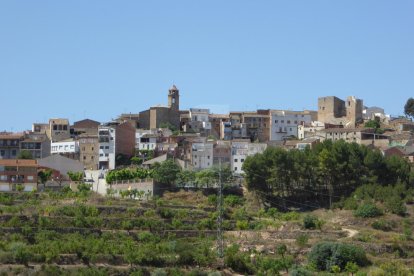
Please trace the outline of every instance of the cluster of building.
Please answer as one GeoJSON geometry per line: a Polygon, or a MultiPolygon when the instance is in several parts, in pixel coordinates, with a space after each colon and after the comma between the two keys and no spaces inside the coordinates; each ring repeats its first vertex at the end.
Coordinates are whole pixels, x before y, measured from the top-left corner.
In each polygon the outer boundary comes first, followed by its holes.
{"type": "Polygon", "coordinates": [[[160,162],[172,157],[185,169],[201,170],[220,164],[229,164],[235,175],[243,175],[242,166],[247,157],[262,152],[269,146],[303,149],[325,140],[343,140],[381,149],[387,155],[400,155],[413,162],[414,150],[413,144],[414,122],[405,118],[391,118],[379,107],[365,107],[362,100],[351,96],[344,100],[332,96],[319,98],[317,111],[265,110],[230,112],[226,114],[211,114],[209,109],[193,108],[186,110],[180,110],[180,95],[176,86],[172,86],[168,92],[168,106],[157,105],[136,114],[122,114],[114,121],[103,123],[87,119],[70,124],[69,120],[60,118],[50,119],[48,123],[34,123],[31,130],[20,133],[0,132],[0,183],[37,183],[37,175],[35,171],[44,168],[51,168],[58,172],[57,177],[64,177],[69,168],[76,171],[82,170],[99,171],[111,170],[125,164],[131,157],[140,156],[144,161],[143,166],[149,166],[155,162],[160,162]],[[380,134],[375,129],[363,127],[368,120],[376,120],[384,131],[380,134]],[[33,160],[22,160],[18,158],[23,152],[30,155],[33,160]],[[149,151],[155,159],[149,159],[149,151]]]}

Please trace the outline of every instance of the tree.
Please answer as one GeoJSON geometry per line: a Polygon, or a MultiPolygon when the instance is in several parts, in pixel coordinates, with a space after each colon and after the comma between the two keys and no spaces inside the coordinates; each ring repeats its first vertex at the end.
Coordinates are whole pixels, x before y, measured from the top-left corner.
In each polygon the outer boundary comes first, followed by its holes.
{"type": "Polygon", "coordinates": [[[410,117],[413,118],[414,118],[414,98],[409,98],[406,103],[404,107],[404,111],[405,115],[410,117]]]}
{"type": "Polygon", "coordinates": [[[68,171],[67,173],[69,177],[72,181],[74,181],[78,182],[83,180],[84,173],[82,172],[74,172],[68,171]]]}
{"type": "Polygon", "coordinates": [[[139,157],[133,157],[130,159],[131,163],[131,164],[136,165],[141,165],[143,163],[143,159],[139,157]]]}
{"type": "Polygon", "coordinates": [[[17,159],[33,159],[32,153],[30,151],[26,150],[21,150],[17,156],[17,159]]]}
{"type": "Polygon", "coordinates": [[[167,128],[173,132],[177,131],[177,127],[168,122],[164,122],[160,124],[159,127],[162,128],[167,128]]]}
{"type": "Polygon", "coordinates": [[[179,166],[172,160],[171,159],[165,161],[161,163],[157,163],[154,165],[153,176],[154,178],[157,182],[170,185],[175,183],[176,180],[180,171],[181,171],[179,166]]]}
{"type": "Polygon", "coordinates": [[[38,172],[38,176],[41,183],[44,184],[49,180],[50,180],[52,174],[52,170],[48,169],[50,170],[43,170],[38,172]]]}

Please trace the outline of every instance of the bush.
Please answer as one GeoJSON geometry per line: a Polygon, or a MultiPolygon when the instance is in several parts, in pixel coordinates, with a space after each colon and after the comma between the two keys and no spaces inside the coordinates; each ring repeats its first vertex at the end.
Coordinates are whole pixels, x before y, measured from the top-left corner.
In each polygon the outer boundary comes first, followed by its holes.
{"type": "Polygon", "coordinates": [[[407,209],[403,200],[396,196],[391,196],[393,197],[389,197],[385,202],[385,207],[389,212],[402,216],[406,215],[407,209]]]}
{"type": "Polygon", "coordinates": [[[234,207],[238,205],[242,205],[243,203],[243,198],[240,197],[235,195],[229,195],[224,198],[224,203],[229,206],[234,207]]]}
{"type": "Polygon", "coordinates": [[[256,271],[248,253],[239,252],[239,246],[237,245],[232,245],[226,249],[225,252],[224,261],[225,265],[231,268],[237,272],[250,275],[254,275],[256,271]]]}
{"type": "Polygon", "coordinates": [[[296,239],[296,244],[300,247],[305,247],[307,244],[309,240],[309,235],[306,234],[303,234],[299,235],[296,239]]]}
{"type": "Polygon", "coordinates": [[[387,231],[391,231],[392,229],[396,227],[396,223],[393,221],[389,221],[382,219],[381,219],[372,223],[372,227],[377,230],[387,231]]]}
{"type": "Polygon", "coordinates": [[[348,262],[352,262],[360,266],[364,266],[368,264],[368,260],[366,256],[365,251],[360,247],[349,244],[338,243],[330,242],[320,242],[314,246],[309,254],[308,258],[309,262],[315,265],[317,269],[321,270],[330,271],[333,266],[338,266],[342,270],[344,270],[348,262]]]}
{"type": "Polygon", "coordinates": [[[382,210],[378,208],[375,204],[367,203],[366,204],[360,205],[356,211],[354,213],[355,216],[358,217],[369,218],[381,216],[383,214],[382,210]]]}
{"type": "Polygon", "coordinates": [[[306,229],[320,229],[322,225],[322,222],[315,216],[307,214],[303,219],[303,227],[306,229]]]}

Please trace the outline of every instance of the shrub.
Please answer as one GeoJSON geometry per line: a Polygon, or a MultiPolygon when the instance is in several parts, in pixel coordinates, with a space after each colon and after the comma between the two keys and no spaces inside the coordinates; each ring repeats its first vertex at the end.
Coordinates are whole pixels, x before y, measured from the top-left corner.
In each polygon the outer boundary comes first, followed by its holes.
{"type": "Polygon", "coordinates": [[[306,229],[320,229],[322,225],[322,222],[315,216],[307,214],[303,219],[303,227],[306,229]]]}
{"type": "Polygon", "coordinates": [[[365,251],[360,247],[349,244],[338,243],[330,242],[320,242],[314,246],[309,254],[308,258],[309,262],[313,263],[319,270],[331,271],[333,266],[338,266],[341,270],[345,269],[347,262],[353,262],[360,266],[364,266],[368,264],[368,260],[366,256],[365,251]]]}
{"type": "Polygon", "coordinates": [[[390,212],[398,215],[403,216],[406,214],[407,210],[403,200],[396,196],[391,196],[393,197],[389,197],[385,202],[385,208],[390,212]]]}
{"type": "Polygon", "coordinates": [[[305,247],[307,244],[309,239],[309,235],[305,234],[303,234],[299,235],[296,239],[296,244],[300,247],[305,247]]]}
{"type": "Polygon", "coordinates": [[[225,251],[224,261],[225,265],[240,273],[251,275],[255,274],[255,268],[252,262],[248,253],[239,252],[239,246],[234,244],[227,248],[225,251]]]}
{"type": "Polygon", "coordinates": [[[224,198],[224,203],[229,206],[234,207],[238,205],[242,205],[243,203],[243,198],[240,197],[235,195],[229,195],[224,198]]]}
{"type": "Polygon", "coordinates": [[[381,216],[383,214],[382,210],[378,208],[375,204],[367,203],[359,206],[358,208],[354,213],[355,216],[358,217],[369,218],[381,216]]]}
{"type": "Polygon", "coordinates": [[[382,219],[378,220],[374,221],[371,226],[375,229],[378,230],[386,231],[390,231],[394,228],[396,227],[396,223],[393,221],[389,221],[382,219]]]}

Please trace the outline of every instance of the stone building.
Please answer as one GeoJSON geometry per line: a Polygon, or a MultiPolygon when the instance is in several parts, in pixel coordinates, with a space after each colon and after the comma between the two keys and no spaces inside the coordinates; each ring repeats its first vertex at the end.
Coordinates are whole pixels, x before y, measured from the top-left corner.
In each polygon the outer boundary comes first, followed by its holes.
{"type": "Polygon", "coordinates": [[[49,138],[52,142],[56,142],[68,139],[70,138],[70,127],[69,120],[67,119],[62,119],[58,118],[56,119],[50,119],[49,122],[49,128],[47,132],[47,134],[49,138]]]}
{"type": "Polygon", "coordinates": [[[86,170],[95,170],[99,169],[98,162],[99,164],[99,143],[98,134],[92,135],[94,134],[86,134],[86,133],[78,136],[79,147],[80,151],[80,160],[79,160],[83,165],[86,170]]]}
{"type": "Polygon", "coordinates": [[[139,128],[147,129],[160,128],[162,123],[168,123],[174,126],[178,129],[180,128],[180,122],[179,99],[179,91],[174,84],[169,90],[168,97],[168,106],[156,106],[152,107],[148,110],[140,112],[139,115],[139,128]]]}
{"type": "Polygon", "coordinates": [[[85,119],[80,121],[74,122],[73,126],[71,128],[71,135],[75,136],[75,137],[80,135],[82,134],[97,135],[98,131],[98,128],[100,124],[101,123],[90,119],[85,119]]]}
{"type": "Polygon", "coordinates": [[[332,96],[318,98],[318,121],[325,123],[335,124],[342,125],[348,128],[353,128],[363,121],[363,101],[352,96],[349,96],[346,101],[344,101],[336,97],[332,96]]]}

